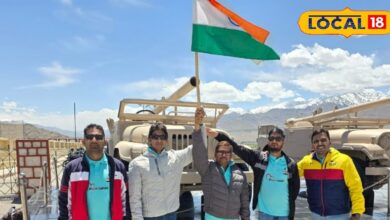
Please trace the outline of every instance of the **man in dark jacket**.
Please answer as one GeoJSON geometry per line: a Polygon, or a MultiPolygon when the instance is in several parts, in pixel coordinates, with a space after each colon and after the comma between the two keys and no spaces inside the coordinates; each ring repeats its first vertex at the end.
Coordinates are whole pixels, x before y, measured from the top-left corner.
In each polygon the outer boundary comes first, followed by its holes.
{"type": "Polygon", "coordinates": [[[118,160],[108,155],[104,154],[104,147],[107,143],[105,139],[103,128],[99,125],[91,124],[84,129],[84,138],[83,143],[86,149],[84,156],[73,160],[67,164],[64,170],[59,195],[59,220],[71,219],[74,220],[115,220],[130,219],[130,209],[127,188],[128,183],[126,171],[124,165],[118,160]]]}
{"type": "Polygon", "coordinates": [[[240,170],[238,166],[231,160],[232,156],[232,146],[226,141],[219,142],[215,150],[215,161],[208,161],[208,155],[203,136],[200,128],[200,124],[203,120],[204,114],[203,108],[198,108],[195,115],[195,129],[193,133],[193,150],[192,150],[194,166],[202,177],[202,188],[204,196],[204,200],[205,220],[226,219],[237,219],[248,220],[250,219],[249,200],[249,195],[248,184],[244,172],[240,170]]]}
{"type": "Polygon", "coordinates": [[[268,143],[264,148],[263,152],[252,150],[238,144],[222,133],[219,133],[213,130],[208,129],[208,135],[219,141],[228,141],[233,147],[233,152],[251,166],[254,172],[254,191],[252,208],[254,209],[258,208],[259,212],[259,219],[277,219],[281,220],[286,219],[294,219],[295,209],[295,201],[299,192],[300,184],[299,175],[296,163],[282,151],[285,136],[282,130],[276,127],[269,132],[268,143]]]}

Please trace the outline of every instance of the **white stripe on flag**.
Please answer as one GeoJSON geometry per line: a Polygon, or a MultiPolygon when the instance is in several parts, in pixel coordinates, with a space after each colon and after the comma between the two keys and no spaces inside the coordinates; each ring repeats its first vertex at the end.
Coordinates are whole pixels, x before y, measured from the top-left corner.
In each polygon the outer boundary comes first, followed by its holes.
{"type": "Polygon", "coordinates": [[[203,25],[214,26],[224,28],[240,30],[242,31],[242,29],[224,14],[217,9],[207,0],[193,0],[193,24],[199,24],[203,25]]]}

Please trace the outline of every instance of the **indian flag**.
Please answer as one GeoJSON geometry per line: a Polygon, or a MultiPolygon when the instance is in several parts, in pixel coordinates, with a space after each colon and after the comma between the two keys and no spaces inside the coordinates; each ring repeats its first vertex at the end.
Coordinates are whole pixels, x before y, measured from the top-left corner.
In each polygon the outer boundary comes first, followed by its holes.
{"type": "Polygon", "coordinates": [[[273,49],[264,44],[265,41],[269,34],[267,30],[261,28],[245,20],[219,3],[215,0],[193,0],[193,13],[192,51],[221,55],[260,60],[271,60],[280,59],[273,49]]]}

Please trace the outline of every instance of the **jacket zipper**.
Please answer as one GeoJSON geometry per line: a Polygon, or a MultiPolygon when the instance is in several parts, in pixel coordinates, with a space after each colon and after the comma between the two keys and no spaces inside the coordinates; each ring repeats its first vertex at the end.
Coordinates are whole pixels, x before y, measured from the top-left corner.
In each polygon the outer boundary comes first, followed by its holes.
{"type": "Polygon", "coordinates": [[[160,177],[161,175],[158,162],[156,157],[155,159],[155,163],[157,168],[158,174],[160,177]]]}
{"type": "Polygon", "coordinates": [[[320,165],[322,166],[322,171],[321,186],[321,198],[322,212],[322,216],[325,216],[325,211],[324,198],[323,183],[325,177],[325,173],[326,163],[325,161],[324,165],[320,165]]]}

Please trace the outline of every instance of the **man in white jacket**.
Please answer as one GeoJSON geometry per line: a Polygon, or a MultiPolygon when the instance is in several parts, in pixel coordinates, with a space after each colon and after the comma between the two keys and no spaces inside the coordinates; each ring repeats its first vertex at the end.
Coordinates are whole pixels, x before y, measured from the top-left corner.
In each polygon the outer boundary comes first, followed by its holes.
{"type": "Polygon", "coordinates": [[[148,138],[149,145],[147,150],[144,154],[137,157],[129,163],[129,189],[131,213],[133,220],[150,219],[159,219],[172,220],[176,219],[176,212],[179,207],[180,184],[183,168],[192,162],[192,145],[182,150],[165,150],[168,138],[168,132],[166,126],[161,123],[155,123],[150,128],[148,138]]]}

